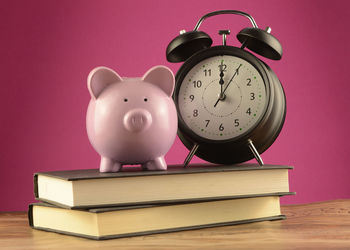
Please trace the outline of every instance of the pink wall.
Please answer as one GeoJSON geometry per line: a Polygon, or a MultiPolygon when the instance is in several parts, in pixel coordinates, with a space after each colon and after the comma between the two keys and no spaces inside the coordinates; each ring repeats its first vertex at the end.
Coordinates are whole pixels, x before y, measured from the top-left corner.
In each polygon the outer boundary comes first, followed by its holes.
{"type": "MultiPolygon", "coordinates": [[[[283,203],[301,203],[341,198],[350,198],[350,175],[348,143],[350,138],[347,124],[350,120],[349,47],[349,2],[345,1],[237,1],[233,0],[213,1],[81,1],[59,0],[53,1],[5,1],[0,8],[1,111],[0,130],[0,167],[2,171],[0,178],[0,210],[25,210],[33,198],[32,176],[34,172],[43,171],[98,167],[99,158],[88,142],[85,127],[85,112],[90,98],[86,86],[86,77],[91,69],[99,65],[112,66],[121,76],[140,76],[153,65],[164,64],[176,71],[180,65],[168,63],[165,58],[166,45],[183,29],[192,30],[199,17],[206,13],[220,9],[237,9],[251,13],[260,27],[271,26],[272,32],[281,42],[284,48],[284,56],[280,62],[266,61],[282,80],[287,96],[287,119],[281,135],[268,151],[262,155],[266,163],[295,165],[295,169],[291,173],[291,190],[297,192],[297,196],[284,198],[283,203]]],[[[251,24],[243,17],[223,16],[210,19],[202,25],[202,29],[214,37],[217,45],[221,39],[216,34],[219,29],[231,28],[230,44],[238,45],[234,33],[251,24]]],[[[178,139],[166,158],[168,163],[181,163],[188,152],[178,139]]]]}

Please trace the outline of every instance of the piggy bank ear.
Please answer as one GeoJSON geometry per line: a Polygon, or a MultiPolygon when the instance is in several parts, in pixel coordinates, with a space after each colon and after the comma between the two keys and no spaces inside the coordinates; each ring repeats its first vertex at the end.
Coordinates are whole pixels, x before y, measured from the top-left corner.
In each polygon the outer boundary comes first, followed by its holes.
{"type": "Polygon", "coordinates": [[[174,76],[172,72],[168,67],[162,66],[155,66],[146,72],[143,77],[142,80],[155,85],[160,88],[169,96],[171,96],[174,90],[175,81],[174,80],[174,76]]]}
{"type": "Polygon", "coordinates": [[[88,88],[92,98],[96,99],[106,87],[113,83],[122,81],[122,78],[114,71],[113,70],[106,67],[98,67],[94,69],[89,73],[87,82],[88,88]]]}

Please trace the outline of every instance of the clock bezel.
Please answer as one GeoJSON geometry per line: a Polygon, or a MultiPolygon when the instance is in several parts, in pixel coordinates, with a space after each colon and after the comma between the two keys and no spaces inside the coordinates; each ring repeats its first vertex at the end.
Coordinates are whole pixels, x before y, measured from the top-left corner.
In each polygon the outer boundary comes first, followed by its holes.
{"type": "Polygon", "coordinates": [[[194,142],[200,144],[216,144],[228,144],[232,142],[244,141],[249,139],[249,135],[255,130],[266,116],[268,108],[268,104],[270,103],[271,93],[270,80],[263,64],[260,60],[250,53],[242,49],[231,46],[215,46],[210,48],[202,50],[191,56],[180,68],[177,73],[175,78],[176,82],[173,97],[178,112],[179,136],[181,133],[180,140],[183,135],[194,142]],[[266,101],[264,105],[262,113],[258,120],[254,122],[254,125],[250,127],[247,131],[240,135],[228,139],[218,140],[205,138],[195,133],[184,121],[180,113],[178,98],[180,89],[184,79],[190,70],[202,61],[209,58],[217,56],[222,56],[224,55],[233,56],[241,58],[251,64],[258,72],[261,76],[265,85],[266,97],[266,101]]]}

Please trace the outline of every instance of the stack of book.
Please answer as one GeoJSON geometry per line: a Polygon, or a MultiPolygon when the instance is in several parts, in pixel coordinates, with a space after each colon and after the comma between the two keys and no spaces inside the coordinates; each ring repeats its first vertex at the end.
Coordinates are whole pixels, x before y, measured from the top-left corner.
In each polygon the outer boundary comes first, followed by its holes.
{"type": "Polygon", "coordinates": [[[261,167],[254,164],[230,165],[212,165],[196,164],[186,168],[179,166],[169,166],[167,171],[142,171],[134,167],[123,168],[122,172],[112,173],[101,173],[96,169],[48,172],[36,173],[34,177],[35,197],[42,202],[30,204],[28,214],[30,224],[33,228],[95,239],[106,239],[149,234],[246,223],[260,221],[286,219],[280,210],[280,196],[295,194],[289,192],[288,171],[293,167],[287,166],[265,165],[261,167]]]}

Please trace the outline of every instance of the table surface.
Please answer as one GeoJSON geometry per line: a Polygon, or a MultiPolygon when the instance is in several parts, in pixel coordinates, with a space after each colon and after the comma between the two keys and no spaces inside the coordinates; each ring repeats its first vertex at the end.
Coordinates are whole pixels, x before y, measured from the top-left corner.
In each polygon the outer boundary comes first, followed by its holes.
{"type": "Polygon", "coordinates": [[[350,249],[350,200],[335,200],[325,202],[297,205],[290,205],[282,206],[282,213],[287,215],[287,220],[258,222],[254,223],[178,232],[135,237],[98,241],[36,230],[29,227],[26,212],[0,212],[0,249],[114,249],[118,248],[125,249],[162,249],[181,248],[220,249],[224,248],[253,249],[350,249]]]}

